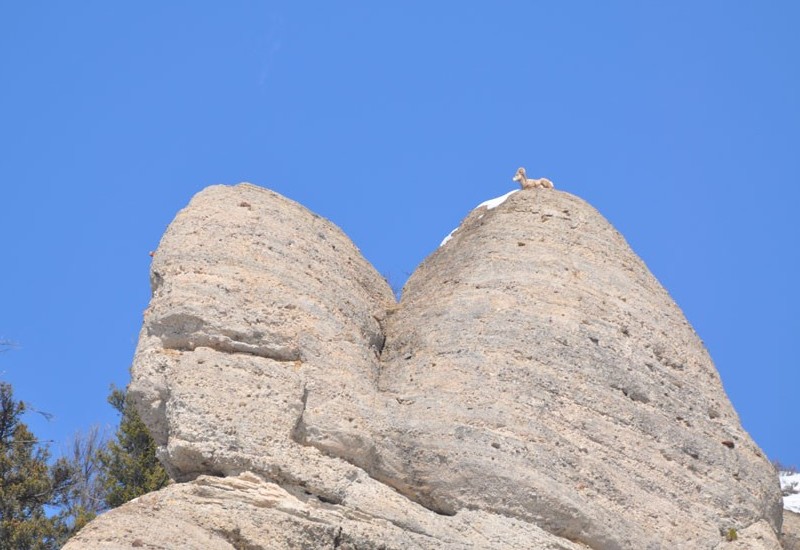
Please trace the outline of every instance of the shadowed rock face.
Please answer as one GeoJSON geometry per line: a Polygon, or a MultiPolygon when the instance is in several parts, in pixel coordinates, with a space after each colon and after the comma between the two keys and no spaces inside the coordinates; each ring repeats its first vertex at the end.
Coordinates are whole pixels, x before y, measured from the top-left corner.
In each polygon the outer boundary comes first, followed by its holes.
{"type": "Polygon", "coordinates": [[[513,194],[499,208],[473,210],[452,238],[417,269],[396,305],[391,290],[338,227],[271,191],[244,184],[207,188],[176,217],[161,242],[152,265],[153,294],[133,366],[130,392],[158,443],[160,458],[178,483],[104,515],[79,534],[66,548],[131,547],[171,548],[182,541],[209,540],[208,548],[336,547],[341,548],[712,548],[726,543],[724,535],[733,527],[743,548],[780,548],[781,498],[774,470],[740,425],[707,352],[677,306],[615,230],[588,204],[562,191],[532,189],[513,194]],[[181,525],[175,532],[154,528],[162,517],[181,525]]]}

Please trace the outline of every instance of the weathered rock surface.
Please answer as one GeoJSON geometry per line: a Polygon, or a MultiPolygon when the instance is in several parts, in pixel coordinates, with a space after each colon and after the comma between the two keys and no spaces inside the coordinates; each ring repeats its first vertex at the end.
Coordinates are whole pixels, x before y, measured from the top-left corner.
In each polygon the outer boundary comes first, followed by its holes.
{"type": "Polygon", "coordinates": [[[800,550],[800,514],[795,513],[788,510],[784,510],[784,517],[781,541],[785,550],[800,550]]]}
{"type": "Polygon", "coordinates": [[[717,373],[702,344],[673,301],[619,235],[594,209],[575,197],[559,192],[517,192],[495,210],[473,212],[449,242],[416,270],[404,290],[402,307],[388,323],[382,389],[405,399],[405,411],[393,424],[431,416],[425,410],[441,410],[440,421],[427,421],[419,435],[401,430],[391,438],[392,464],[399,464],[397,475],[432,481],[408,488],[429,506],[446,511],[470,508],[486,509],[533,522],[556,534],[598,548],[710,548],[728,526],[740,529],[766,518],[777,530],[782,513],[773,470],[742,428],[722,388],[717,373]]]}
{"type": "Polygon", "coordinates": [[[473,210],[450,241],[424,261],[408,282],[398,306],[388,286],[339,229],[295,203],[267,190],[245,185],[212,187],[198,194],[167,230],[151,267],[153,294],[134,363],[130,391],[159,445],[160,458],[178,483],[97,518],[66,548],[636,548],[780,548],[781,495],[773,468],[740,425],[707,352],[673,301],[619,235],[593,208],[574,196],[553,190],[526,190],[511,195],[501,207],[473,210]],[[729,529],[736,529],[736,542],[725,540],[729,529]]]}
{"type": "MultiPolygon", "coordinates": [[[[202,476],[191,482],[171,485],[160,491],[143,496],[106,514],[83,529],[65,548],[125,548],[180,549],[189,548],[217,550],[272,548],[335,548],[344,549],[377,548],[447,548],[451,549],[482,548],[493,549],[514,548],[539,548],[551,550],[578,550],[585,547],[565,541],[554,540],[553,536],[536,527],[510,518],[466,510],[453,517],[444,518],[433,513],[419,514],[412,521],[396,523],[382,515],[374,515],[350,506],[325,503],[312,495],[295,496],[279,486],[249,472],[226,478],[202,476]]],[[[395,503],[388,501],[386,505],[389,510],[395,503]]]]}

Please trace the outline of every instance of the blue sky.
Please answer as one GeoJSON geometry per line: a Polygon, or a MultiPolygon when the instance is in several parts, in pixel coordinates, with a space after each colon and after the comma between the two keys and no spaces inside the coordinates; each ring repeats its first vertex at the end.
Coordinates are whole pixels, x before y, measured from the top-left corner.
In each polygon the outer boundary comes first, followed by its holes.
{"type": "Polygon", "coordinates": [[[200,2],[0,2],[0,224],[2,236],[0,335],[20,345],[0,357],[0,378],[12,382],[18,397],[55,416],[51,422],[32,414],[26,418],[36,434],[59,447],[74,431],[117,422],[106,400],[110,384],[125,385],[149,290],[149,255],[169,222],[197,191],[211,184],[248,181],[274,189],[340,225],[379,271],[397,287],[476,204],[515,188],[510,178],[519,165],[590,202],[618,228],[676,300],[709,349],[744,426],[772,459],[800,466],[797,408],[799,319],[800,199],[800,3],[792,1],[562,2],[200,2]]]}

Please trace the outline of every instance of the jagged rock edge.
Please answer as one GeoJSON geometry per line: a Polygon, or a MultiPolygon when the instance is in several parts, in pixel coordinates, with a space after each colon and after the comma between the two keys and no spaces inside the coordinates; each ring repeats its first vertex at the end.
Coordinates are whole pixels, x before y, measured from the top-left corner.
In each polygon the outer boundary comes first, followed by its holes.
{"type": "MultiPolygon", "coordinates": [[[[221,353],[232,354],[245,354],[274,360],[280,362],[292,362],[301,360],[300,350],[293,346],[267,346],[241,338],[242,334],[231,331],[217,329],[200,318],[195,316],[184,314],[176,314],[160,320],[148,327],[149,335],[156,337],[160,340],[163,349],[179,351],[194,351],[198,348],[203,347],[209,348],[221,353]],[[190,322],[193,329],[189,334],[176,333],[172,335],[167,327],[179,320],[186,327],[190,322]],[[211,328],[216,335],[211,336],[200,331],[204,328],[211,328]]],[[[253,340],[262,340],[264,335],[253,335],[253,340]]]]}

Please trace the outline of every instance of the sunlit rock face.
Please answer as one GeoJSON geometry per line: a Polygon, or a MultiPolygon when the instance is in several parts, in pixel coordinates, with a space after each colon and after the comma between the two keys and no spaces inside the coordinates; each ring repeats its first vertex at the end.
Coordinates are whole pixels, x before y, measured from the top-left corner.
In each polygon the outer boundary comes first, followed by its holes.
{"type": "Polygon", "coordinates": [[[733,529],[742,548],[780,548],[781,495],[773,468],[740,425],[707,352],[677,306],[619,234],[587,203],[569,194],[549,189],[526,189],[471,212],[453,235],[414,272],[397,304],[388,285],[338,227],[276,193],[246,184],[211,187],[198,194],[169,227],[154,257],[151,280],[153,291],[133,366],[130,392],[159,446],[159,457],[177,483],[97,518],[67,548],[191,547],[232,548],[711,548],[724,544],[733,529]]]}

